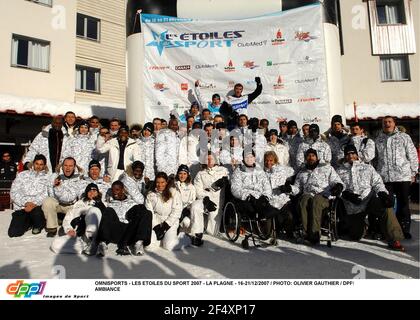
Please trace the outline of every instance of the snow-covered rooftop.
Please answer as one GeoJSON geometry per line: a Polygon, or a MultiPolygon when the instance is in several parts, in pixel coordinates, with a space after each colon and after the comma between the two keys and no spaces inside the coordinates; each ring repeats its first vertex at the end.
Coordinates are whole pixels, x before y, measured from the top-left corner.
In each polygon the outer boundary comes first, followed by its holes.
{"type": "MultiPolygon", "coordinates": [[[[357,104],[356,109],[356,114],[358,119],[375,119],[383,117],[388,115],[393,116],[399,118],[413,118],[415,119],[420,117],[420,102],[416,103],[379,103],[357,104]]],[[[355,118],[355,114],[353,104],[348,104],[345,108],[346,115],[346,119],[350,120],[355,118]]]]}

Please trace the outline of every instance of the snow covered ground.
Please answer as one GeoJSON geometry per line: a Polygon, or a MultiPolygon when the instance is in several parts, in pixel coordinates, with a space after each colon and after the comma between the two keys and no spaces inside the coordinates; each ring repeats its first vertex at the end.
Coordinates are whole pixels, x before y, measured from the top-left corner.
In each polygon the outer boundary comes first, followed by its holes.
{"type": "Polygon", "coordinates": [[[7,233],[11,212],[0,212],[0,279],[16,278],[25,279],[69,278],[76,279],[94,279],[99,278],[130,279],[147,278],[151,279],[228,278],[257,279],[261,278],[284,279],[318,278],[323,279],[352,278],[366,271],[366,278],[419,278],[419,230],[420,216],[418,211],[413,216],[413,240],[402,242],[406,249],[405,253],[389,251],[384,242],[367,240],[356,243],[339,240],[331,249],[322,244],[313,248],[281,241],[277,247],[265,246],[246,251],[241,248],[239,240],[233,244],[225,240],[206,236],[204,246],[200,248],[188,248],[182,251],[170,252],[160,249],[140,257],[128,256],[122,257],[115,254],[115,246],[110,246],[109,255],[103,259],[73,255],[56,255],[48,249],[52,239],[46,238],[45,233],[35,236],[29,232],[21,238],[8,238],[7,233]]]}

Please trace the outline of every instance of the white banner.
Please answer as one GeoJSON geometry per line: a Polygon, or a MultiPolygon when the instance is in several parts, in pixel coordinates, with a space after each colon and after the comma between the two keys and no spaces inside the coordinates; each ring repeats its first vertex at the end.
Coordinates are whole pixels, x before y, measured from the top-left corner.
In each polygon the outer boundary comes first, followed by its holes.
{"type": "Polygon", "coordinates": [[[318,4],[250,19],[223,21],[210,21],[186,19],[148,14],[143,14],[141,19],[145,46],[144,77],[145,109],[146,121],[150,121],[155,117],[168,118],[171,111],[175,110],[181,116],[197,98],[194,82],[200,80],[199,90],[205,105],[210,102],[213,94],[218,93],[222,98],[232,93],[234,84],[241,83],[244,87],[243,95],[254,91],[256,87],[255,77],[261,77],[263,87],[262,94],[248,106],[248,115],[268,119],[271,123],[270,127],[276,127],[275,122],[279,117],[297,121],[300,126],[306,123],[318,123],[323,130],[329,127],[330,113],[329,109],[324,39],[322,21],[322,6],[318,4]]]}

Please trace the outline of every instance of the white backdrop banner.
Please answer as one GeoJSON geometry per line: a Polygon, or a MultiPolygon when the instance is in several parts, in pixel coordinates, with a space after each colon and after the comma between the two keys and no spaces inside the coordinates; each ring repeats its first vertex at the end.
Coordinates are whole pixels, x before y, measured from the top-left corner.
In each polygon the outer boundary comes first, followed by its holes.
{"type": "Polygon", "coordinates": [[[141,21],[145,47],[144,76],[145,109],[146,121],[151,121],[154,117],[167,118],[172,110],[182,115],[197,98],[194,82],[200,80],[199,91],[205,104],[210,102],[212,94],[217,93],[222,97],[232,93],[235,82],[243,84],[245,95],[252,92],[256,89],[255,77],[261,77],[263,88],[262,94],[248,107],[248,115],[269,119],[272,128],[276,126],[275,122],[278,118],[295,119],[300,126],[304,123],[318,123],[323,130],[329,127],[330,112],[329,108],[324,38],[322,22],[322,7],[318,4],[248,19],[224,21],[210,21],[186,19],[142,13],[141,21]]]}

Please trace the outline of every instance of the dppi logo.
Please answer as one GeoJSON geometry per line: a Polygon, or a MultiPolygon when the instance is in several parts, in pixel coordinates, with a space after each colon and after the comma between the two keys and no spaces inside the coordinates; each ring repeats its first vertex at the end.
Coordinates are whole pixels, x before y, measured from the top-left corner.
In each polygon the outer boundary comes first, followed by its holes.
{"type": "Polygon", "coordinates": [[[235,68],[233,64],[232,60],[229,60],[228,64],[229,65],[224,68],[225,72],[234,72],[235,70],[235,68]]]}
{"type": "Polygon", "coordinates": [[[234,39],[241,38],[245,30],[235,31],[214,32],[192,33],[184,33],[179,35],[175,34],[169,34],[167,29],[166,31],[159,33],[152,31],[153,40],[145,45],[148,46],[152,46],[156,47],[160,55],[162,55],[164,49],[183,47],[184,48],[190,48],[192,47],[202,49],[202,48],[231,47],[234,39]]]}
{"type": "Polygon", "coordinates": [[[165,83],[154,83],[154,89],[163,92],[167,90],[169,90],[169,88],[168,88],[163,84],[165,83]]]}
{"type": "Polygon", "coordinates": [[[8,295],[12,295],[17,298],[19,298],[23,296],[25,298],[30,298],[34,295],[42,295],[44,291],[46,285],[46,281],[41,282],[37,283],[26,283],[25,284],[23,280],[19,280],[15,283],[13,283],[9,284],[6,290],[8,295]]]}
{"type": "Polygon", "coordinates": [[[279,29],[276,34],[276,39],[272,39],[271,41],[273,46],[274,45],[281,45],[285,43],[285,38],[284,40],[283,35],[280,29],[279,29]]]}
{"type": "Polygon", "coordinates": [[[250,60],[246,60],[248,61],[244,61],[243,66],[246,68],[253,69],[259,67],[259,65],[255,65],[255,62],[250,60]]]}
{"type": "Polygon", "coordinates": [[[316,36],[312,36],[311,37],[310,32],[306,32],[296,31],[295,34],[295,39],[297,39],[299,41],[309,42],[310,41],[319,38],[316,36]]]}

